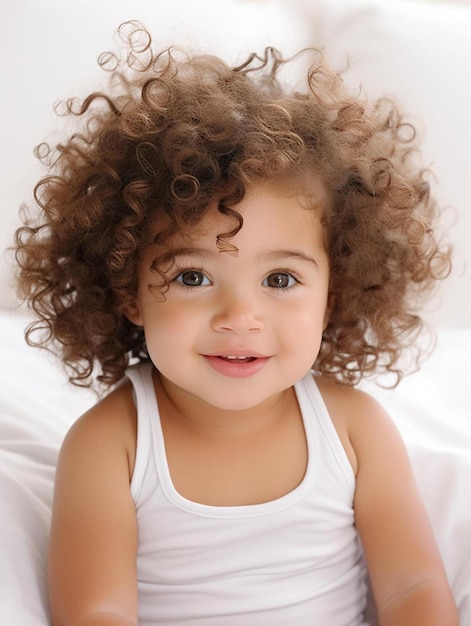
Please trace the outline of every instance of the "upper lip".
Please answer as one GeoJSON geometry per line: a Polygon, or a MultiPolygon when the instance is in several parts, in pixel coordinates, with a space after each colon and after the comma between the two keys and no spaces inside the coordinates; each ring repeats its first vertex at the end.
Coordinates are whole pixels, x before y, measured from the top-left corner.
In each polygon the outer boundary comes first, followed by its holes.
{"type": "Polygon", "coordinates": [[[206,354],[203,356],[214,357],[221,357],[225,358],[233,356],[238,357],[261,358],[267,358],[267,355],[262,354],[249,349],[229,349],[221,351],[206,354]]]}

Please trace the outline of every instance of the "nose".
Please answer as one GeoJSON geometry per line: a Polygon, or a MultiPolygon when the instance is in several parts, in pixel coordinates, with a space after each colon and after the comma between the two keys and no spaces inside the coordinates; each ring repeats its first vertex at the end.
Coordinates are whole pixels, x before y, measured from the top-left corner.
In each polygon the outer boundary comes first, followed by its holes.
{"type": "Polygon", "coordinates": [[[248,332],[262,331],[264,327],[263,317],[260,306],[257,306],[256,299],[252,298],[247,294],[227,293],[226,290],[219,298],[212,319],[212,327],[214,331],[240,334],[248,332]]]}

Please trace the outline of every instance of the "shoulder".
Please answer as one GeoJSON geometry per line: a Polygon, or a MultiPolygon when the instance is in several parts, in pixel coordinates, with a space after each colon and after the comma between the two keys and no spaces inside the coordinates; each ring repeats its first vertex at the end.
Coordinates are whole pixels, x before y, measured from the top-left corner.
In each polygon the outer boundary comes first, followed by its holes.
{"type": "Polygon", "coordinates": [[[61,451],[61,457],[74,454],[75,449],[82,457],[87,451],[91,454],[97,453],[102,457],[109,455],[116,457],[126,458],[130,477],[134,466],[137,431],[137,416],[132,394],[132,384],[126,380],[107,395],[80,417],[73,425],[66,436],[61,451]]]}
{"type": "Polygon", "coordinates": [[[325,376],[315,376],[316,383],[354,471],[357,475],[360,459],[368,450],[370,445],[379,437],[388,438],[395,427],[387,412],[379,402],[369,394],[351,386],[339,383],[333,379],[325,376]]]}

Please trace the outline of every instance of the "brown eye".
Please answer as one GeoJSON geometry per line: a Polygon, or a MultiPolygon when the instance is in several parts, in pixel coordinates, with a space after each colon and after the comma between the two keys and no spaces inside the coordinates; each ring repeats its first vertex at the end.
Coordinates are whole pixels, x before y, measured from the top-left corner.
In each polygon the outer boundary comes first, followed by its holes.
{"type": "Polygon", "coordinates": [[[178,275],[175,280],[181,284],[188,287],[196,287],[209,284],[209,280],[202,272],[194,270],[187,270],[178,275]]]}
{"type": "Polygon", "coordinates": [[[263,285],[271,288],[278,289],[285,289],[290,287],[295,284],[296,281],[294,277],[288,273],[280,272],[275,273],[271,274],[264,280],[263,285]]]}

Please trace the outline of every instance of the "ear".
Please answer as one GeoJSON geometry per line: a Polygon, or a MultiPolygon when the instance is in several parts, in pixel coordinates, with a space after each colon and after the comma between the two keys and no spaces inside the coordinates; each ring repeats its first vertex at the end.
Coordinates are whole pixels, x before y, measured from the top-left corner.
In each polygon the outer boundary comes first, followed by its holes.
{"type": "Polygon", "coordinates": [[[143,319],[140,308],[137,302],[133,302],[125,307],[123,312],[127,319],[131,322],[137,326],[143,326],[143,319]]]}

